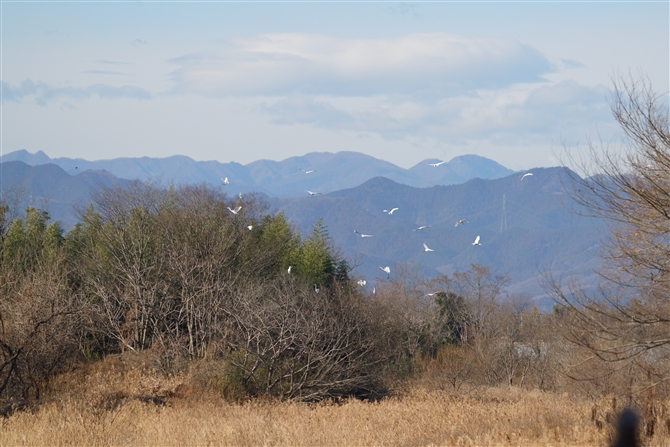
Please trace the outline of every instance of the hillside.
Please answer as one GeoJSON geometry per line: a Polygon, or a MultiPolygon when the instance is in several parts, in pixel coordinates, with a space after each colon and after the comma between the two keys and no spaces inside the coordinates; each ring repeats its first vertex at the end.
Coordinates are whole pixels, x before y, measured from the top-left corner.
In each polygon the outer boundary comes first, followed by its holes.
{"type": "Polygon", "coordinates": [[[88,170],[71,175],[55,164],[42,164],[33,166],[17,161],[0,163],[1,184],[2,194],[6,201],[13,209],[21,211],[27,206],[31,206],[48,211],[51,219],[60,221],[64,228],[70,228],[77,220],[73,208],[78,205],[86,205],[91,200],[91,193],[101,186],[112,187],[127,185],[129,180],[120,179],[106,171],[88,170]]]}
{"type": "Polygon", "coordinates": [[[592,269],[599,264],[594,255],[598,248],[603,222],[575,215],[564,186],[569,179],[563,168],[532,169],[533,175],[521,181],[518,174],[495,180],[474,179],[459,185],[413,188],[382,178],[375,178],[358,187],[318,196],[274,200],[275,207],[285,211],[287,218],[305,234],[317,219],[323,218],[335,245],[342,248],[345,255],[359,265],[354,273],[370,282],[387,275],[378,268],[387,265],[392,267],[407,262],[420,266],[421,271],[430,277],[469,269],[471,262],[486,265],[511,276],[510,292],[527,292],[541,300],[545,293],[538,281],[549,269],[555,277],[567,279],[577,273],[585,282],[594,279],[592,269]],[[469,223],[455,227],[455,221],[466,218],[469,223]],[[472,246],[476,236],[481,236],[481,246],[472,246]],[[361,238],[354,230],[374,236],[369,238],[361,238]],[[382,211],[393,207],[399,208],[391,215],[382,211]],[[423,224],[433,227],[418,231],[412,231],[423,224]],[[424,252],[423,242],[435,252],[424,252]],[[503,222],[503,199],[505,204],[505,218],[503,222]]]}
{"type": "MultiPolygon", "coordinates": [[[[371,289],[375,279],[387,276],[378,268],[387,265],[394,269],[405,262],[418,267],[421,273],[429,277],[465,270],[474,262],[488,266],[511,276],[510,293],[527,292],[541,301],[545,295],[538,279],[550,269],[555,278],[567,280],[572,275],[578,275],[584,284],[594,284],[593,268],[600,264],[594,254],[598,248],[604,223],[573,214],[565,189],[568,178],[563,168],[539,168],[531,171],[534,175],[521,180],[520,173],[494,180],[473,179],[461,184],[420,188],[403,185],[384,177],[373,178],[358,186],[312,197],[303,192],[299,197],[267,199],[276,211],[283,210],[287,218],[302,234],[307,234],[318,219],[323,218],[334,244],[355,268],[353,275],[366,279],[371,289]],[[466,218],[469,223],[455,227],[455,221],[466,218]],[[477,235],[481,237],[481,246],[471,245],[477,235]],[[363,239],[353,230],[374,235],[363,239]],[[412,231],[422,225],[433,227],[418,231],[412,231]],[[398,208],[391,216],[382,211],[398,208]],[[435,251],[424,252],[423,243],[435,251]],[[506,208],[503,221],[503,199],[506,208]]],[[[52,218],[61,221],[66,230],[77,221],[72,207],[90,202],[90,193],[100,185],[115,186],[128,183],[108,172],[89,170],[71,176],[55,164],[31,166],[21,162],[6,162],[1,165],[3,191],[8,198],[13,191],[21,193],[20,209],[29,204],[48,210],[52,218]]],[[[272,184],[271,169],[261,174],[263,164],[254,164],[255,176],[265,175],[267,184],[272,184]]],[[[304,182],[313,175],[298,171],[304,182]]],[[[545,309],[552,304],[545,300],[541,304],[545,309]]],[[[435,171],[443,166],[434,168],[426,164],[427,169],[435,171]]],[[[300,160],[293,160],[296,170],[300,160]]],[[[291,164],[281,169],[292,170],[291,164]]],[[[425,169],[420,165],[411,169],[425,169]]]]}

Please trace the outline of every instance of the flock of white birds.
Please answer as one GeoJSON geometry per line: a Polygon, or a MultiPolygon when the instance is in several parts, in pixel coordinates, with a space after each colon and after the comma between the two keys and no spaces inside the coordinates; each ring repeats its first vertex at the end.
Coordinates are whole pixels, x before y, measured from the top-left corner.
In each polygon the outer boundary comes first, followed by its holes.
{"type": "MultiPolygon", "coordinates": [[[[228,210],[236,216],[241,211],[242,206],[238,206],[233,209],[227,207],[228,210]]],[[[411,230],[414,232],[432,228],[432,225],[423,225],[411,230]]],[[[389,215],[393,215],[394,212],[399,210],[398,206],[388,210],[384,208],[383,212],[389,215]]],[[[354,232],[363,238],[370,238],[374,236],[371,234],[367,234],[354,230],[354,232]]],[[[391,270],[389,266],[382,267],[378,267],[390,277],[391,270]]],[[[474,241],[471,245],[476,246],[481,246],[479,234],[477,235],[474,241]]],[[[435,250],[428,247],[425,241],[423,244],[424,252],[434,252],[435,250]]],[[[461,219],[455,222],[455,227],[469,222],[465,219],[461,219]]],[[[444,161],[433,163],[429,163],[428,165],[436,168],[445,163],[444,161]]],[[[306,192],[311,196],[320,195],[323,193],[308,190],[306,192]]],[[[358,285],[364,287],[367,283],[366,279],[356,281],[358,285]]],[[[306,174],[308,174],[316,172],[316,170],[307,170],[300,168],[298,169],[306,174]]],[[[224,185],[230,185],[229,177],[221,178],[224,185]]],[[[534,175],[531,173],[524,173],[520,180],[522,181],[527,177],[534,175]]],[[[290,275],[293,266],[289,266],[287,272],[290,275]]],[[[250,225],[246,228],[252,230],[254,226],[250,225]]],[[[319,293],[319,288],[315,285],[315,291],[319,293]]],[[[375,293],[375,289],[373,287],[373,294],[375,293]]],[[[433,295],[432,293],[425,296],[433,295]]]]}

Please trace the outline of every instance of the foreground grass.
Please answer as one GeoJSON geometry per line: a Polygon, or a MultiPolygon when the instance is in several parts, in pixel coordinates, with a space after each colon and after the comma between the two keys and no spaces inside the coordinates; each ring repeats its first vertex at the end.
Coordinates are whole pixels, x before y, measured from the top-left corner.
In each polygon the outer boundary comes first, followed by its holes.
{"type": "Polygon", "coordinates": [[[18,412],[3,421],[0,430],[0,446],[146,446],[150,445],[235,446],[285,445],[290,446],[442,445],[457,446],[513,445],[572,446],[606,446],[610,435],[609,427],[593,421],[593,403],[572,399],[566,395],[506,388],[478,389],[460,393],[414,388],[398,396],[374,403],[353,400],[337,403],[308,404],[293,402],[275,402],[259,400],[236,404],[202,391],[198,392],[179,379],[163,379],[134,368],[121,368],[107,361],[82,375],[62,378],[59,384],[59,398],[50,400],[33,411],[18,412]]]}

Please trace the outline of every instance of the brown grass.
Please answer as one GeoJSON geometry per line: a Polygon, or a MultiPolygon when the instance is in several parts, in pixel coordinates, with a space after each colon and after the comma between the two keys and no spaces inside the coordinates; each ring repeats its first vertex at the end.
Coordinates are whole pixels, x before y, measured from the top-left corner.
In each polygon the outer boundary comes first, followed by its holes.
{"type": "Polygon", "coordinates": [[[0,446],[113,446],[184,445],[203,446],[216,445],[249,446],[282,445],[290,446],[441,445],[457,446],[512,445],[540,445],[605,446],[610,435],[609,425],[595,424],[593,403],[572,399],[566,394],[556,394],[507,388],[476,389],[465,392],[436,391],[414,388],[398,396],[375,403],[354,400],[316,404],[256,400],[243,403],[231,403],[209,391],[189,385],[189,376],[167,379],[146,372],[142,365],[116,359],[108,359],[82,372],[62,376],[52,391],[59,395],[32,412],[18,412],[5,419],[0,429],[0,446]]]}

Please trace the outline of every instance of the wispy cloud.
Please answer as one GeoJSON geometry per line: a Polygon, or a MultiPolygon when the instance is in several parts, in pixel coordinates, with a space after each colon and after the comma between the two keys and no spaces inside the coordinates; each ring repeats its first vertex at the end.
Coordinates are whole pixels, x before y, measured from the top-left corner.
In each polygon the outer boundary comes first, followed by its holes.
{"type": "Polygon", "coordinates": [[[17,102],[27,100],[31,100],[40,105],[45,105],[50,101],[60,98],[81,99],[85,99],[94,96],[107,99],[128,98],[143,100],[150,99],[152,96],[148,90],[138,87],[132,86],[125,86],[117,87],[104,84],[97,84],[85,87],[54,87],[42,82],[35,82],[31,80],[25,80],[15,87],[3,81],[2,85],[3,101],[13,101],[17,102]]]}
{"type": "Polygon", "coordinates": [[[383,96],[350,99],[335,97],[323,97],[318,100],[303,97],[299,99],[285,98],[261,108],[277,124],[308,124],[337,131],[370,132],[378,134],[387,139],[401,139],[409,136],[424,137],[433,137],[441,140],[492,139],[504,138],[511,141],[527,138],[531,135],[542,136],[584,131],[584,126],[589,126],[594,122],[611,122],[611,115],[607,101],[608,90],[601,86],[593,88],[580,85],[571,80],[554,85],[521,85],[501,90],[482,90],[472,94],[465,94],[441,99],[433,103],[427,103],[416,98],[383,96]]]}
{"type": "Polygon", "coordinates": [[[291,33],[232,38],[218,53],[194,53],[170,60],[179,67],[172,73],[176,92],[216,95],[271,95],[295,93],[313,95],[351,95],[404,94],[434,96],[445,96],[485,88],[501,88],[516,83],[541,81],[543,75],[555,69],[545,56],[531,46],[509,39],[472,38],[440,33],[412,34],[394,38],[358,39],[291,33]]]}
{"type": "Polygon", "coordinates": [[[129,63],[125,62],[108,60],[104,59],[98,59],[100,60],[95,60],[94,62],[102,64],[113,65],[129,65],[129,63]]]}
{"type": "Polygon", "coordinates": [[[86,74],[93,74],[112,75],[120,75],[127,76],[130,74],[126,73],[119,72],[100,70],[88,70],[81,73],[86,74]]]}

